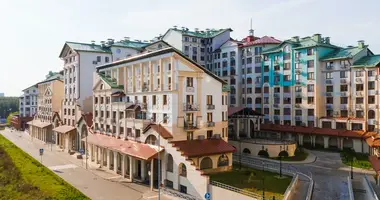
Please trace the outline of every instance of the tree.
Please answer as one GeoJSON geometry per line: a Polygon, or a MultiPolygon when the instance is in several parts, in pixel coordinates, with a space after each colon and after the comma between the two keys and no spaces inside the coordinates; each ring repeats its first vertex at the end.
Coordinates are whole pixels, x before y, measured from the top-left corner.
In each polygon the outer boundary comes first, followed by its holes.
{"type": "Polygon", "coordinates": [[[0,119],[4,119],[12,112],[20,111],[19,110],[19,98],[17,97],[0,97],[0,119]]]}
{"type": "Polygon", "coordinates": [[[6,120],[6,123],[9,125],[13,116],[19,114],[18,110],[17,112],[13,112],[9,114],[6,120]]]}

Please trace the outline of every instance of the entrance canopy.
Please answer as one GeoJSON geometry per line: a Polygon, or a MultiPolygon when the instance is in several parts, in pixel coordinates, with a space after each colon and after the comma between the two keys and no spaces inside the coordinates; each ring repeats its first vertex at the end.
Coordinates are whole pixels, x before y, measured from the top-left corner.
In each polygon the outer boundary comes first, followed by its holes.
{"type": "Polygon", "coordinates": [[[33,120],[28,122],[27,123],[27,124],[33,126],[41,128],[49,127],[48,126],[52,124],[48,122],[44,122],[40,120],[33,120]]]}
{"type": "MultiPolygon", "coordinates": [[[[114,151],[120,152],[120,153],[129,155],[136,158],[144,160],[149,160],[153,158],[158,153],[157,146],[149,145],[127,140],[126,141],[100,134],[89,134],[87,137],[87,141],[89,144],[93,144],[101,147],[110,149],[114,151]]],[[[161,151],[165,150],[161,146],[160,151],[161,151]]],[[[85,137],[82,141],[86,141],[85,137]]]]}
{"type": "Polygon", "coordinates": [[[77,128],[74,128],[76,127],[66,125],[62,125],[62,126],[57,127],[52,130],[55,131],[59,133],[66,133],[71,131],[77,128]]]}
{"type": "Polygon", "coordinates": [[[245,118],[249,117],[252,118],[257,117],[264,116],[264,115],[256,111],[251,108],[243,107],[245,106],[242,106],[238,107],[229,107],[228,110],[228,118],[245,118]]]}

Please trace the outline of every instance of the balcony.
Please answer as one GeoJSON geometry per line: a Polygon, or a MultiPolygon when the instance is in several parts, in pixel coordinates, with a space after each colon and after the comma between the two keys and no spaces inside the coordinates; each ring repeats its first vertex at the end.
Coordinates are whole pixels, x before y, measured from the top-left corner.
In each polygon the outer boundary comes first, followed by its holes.
{"type": "Polygon", "coordinates": [[[329,79],[327,81],[326,79],[326,84],[333,84],[333,81],[329,79]]]}
{"type": "Polygon", "coordinates": [[[185,120],[184,125],[184,129],[187,130],[192,130],[197,129],[197,127],[196,123],[191,121],[187,122],[185,120]]]}
{"type": "Polygon", "coordinates": [[[199,105],[197,104],[184,103],[183,107],[183,111],[199,111],[199,105]]]}
{"type": "Polygon", "coordinates": [[[326,92],[326,96],[332,96],[332,92],[326,92]]]}
{"type": "Polygon", "coordinates": [[[301,121],[302,120],[302,116],[295,116],[295,120],[297,121],[301,121]]]}
{"type": "Polygon", "coordinates": [[[300,85],[301,83],[301,81],[297,80],[296,80],[295,84],[300,85]]]}
{"type": "Polygon", "coordinates": [[[362,78],[356,78],[355,81],[359,83],[362,83],[363,82],[362,78]]]}
{"type": "Polygon", "coordinates": [[[356,91],[355,95],[356,93],[356,96],[363,96],[363,92],[361,91],[356,91]]]}
{"type": "Polygon", "coordinates": [[[208,111],[209,110],[214,110],[215,109],[215,105],[209,104],[207,106],[208,111]]]}
{"type": "Polygon", "coordinates": [[[348,80],[346,79],[341,79],[340,82],[342,84],[348,84],[348,80]]]}
{"type": "Polygon", "coordinates": [[[190,86],[186,87],[186,92],[194,92],[194,87],[188,87],[190,86]]]}
{"type": "Polygon", "coordinates": [[[346,92],[341,92],[341,96],[344,97],[348,96],[348,93],[346,92]]]}
{"type": "Polygon", "coordinates": [[[359,104],[357,104],[356,103],[355,108],[361,110],[359,109],[363,109],[363,105],[359,104]]]}
{"type": "Polygon", "coordinates": [[[215,127],[215,122],[207,122],[207,127],[215,127]]]}

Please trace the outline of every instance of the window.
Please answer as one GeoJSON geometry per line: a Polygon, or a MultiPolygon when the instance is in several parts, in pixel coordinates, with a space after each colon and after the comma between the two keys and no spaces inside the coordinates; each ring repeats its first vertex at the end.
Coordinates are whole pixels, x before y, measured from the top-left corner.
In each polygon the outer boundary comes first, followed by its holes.
{"type": "Polygon", "coordinates": [[[313,68],[314,66],[314,60],[308,60],[307,63],[307,67],[309,68],[313,68]]]}
{"type": "Polygon", "coordinates": [[[326,75],[326,79],[332,79],[332,72],[327,72],[326,75]]]}
{"type": "Polygon", "coordinates": [[[123,119],[124,117],[124,112],[121,111],[119,114],[119,119],[123,119]]]}
{"type": "Polygon", "coordinates": [[[269,76],[264,76],[264,83],[268,83],[269,81],[269,76]]]}
{"type": "Polygon", "coordinates": [[[274,89],[274,93],[280,93],[280,87],[275,87],[274,89]]]}
{"type": "Polygon", "coordinates": [[[364,116],[364,112],[361,110],[357,110],[356,113],[356,117],[359,118],[363,118],[364,116]]]}
{"type": "Polygon", "coordinates": [[[356,91],[363,91],[363,84],[356,84],[356,91]]]}
{"type": "Polygon", "coordinates": [[[290,115],[291,109],[289,108],[284,108],[284,115],[290,115]]]}
{"type": "Polygon", "coordinates": [[[348,86],[346,85],[340,85],[340,91],[343,92],[347,92],[348,90],[348,86]]]}
{"type": "Polygon", "coordinates": [[[295,97],[295,103],[298,104],[302,104],[302,98],[297,97],[296,99],[295,97]]]}
{"type": "Polygon", "coordinates": [[[284,60],[289,60],[290,58],[290,53],[285,53],[283,57],[284,60]]]}
{"type": "Polygon", "coordinates": [[[348,117],[348,110],[341,110],[340,112],[340,116],[343,117],[348,117]]]}
{"type": "Polygon", "coordinates": [[[211,139],[213,134],[213,131],[212,130],[208,130],[207,133],[207,139],[211,139]]]}
{"type": "Polygon", "coordinates": [[[307,77],[308,75],[308,80],[314,80],[314,72],[308,72],[307,77]]]}
{"type": "Polygon", "coordinates": [[[308,109],[308,116],[314,116],[314,109],[308,109]]]}
{"type": "Polygon", "coordinates": [[[163,116],[163,123],[166,124],[168,123],[168,117],[166,113],[164,113],[163,116]]]}
{"type": "Polygon", "coordinates": [[[357,97],[356,100],[356,104],[363,104],[363,97],[357,97]]]}
{"type": "Polygon", "coordinates": [[[283,89],[284,93],[290,93],[290,87],[288,86],[284,86],[283,89]]]}
{"type": "Polygon", "coordinates": [[[212,113],[207,113],[207,122],[213,122],[213,117],[212,113]]]}
{"type": "Polygon", "coordinates": [[[298,116],[302,116],[302,110],[295,110],[295,115],[298,116]]]}
{"type": "Polygon", "coordinates": [[[193,77],[187,77],[187,87],[193,87],[193,77]]]}
{"type": "Polygon", "coordinates": [[[279,71],[280,70],[280,66],[279,65],[275,65],[274,68],[275,71],[279,71]]]}
{"type": "Polygon", "coordinates": [[[182,185],[180,185],[180,192],[186,194],[187,194],[187,187],[182,185]]]}
{"type": "Polygon", "coordinates": [[[274,111],[274,115],[280,115],[280,110],[279,109],[275,109],[274,111]]]}
{"type": "Polygon", "coordinates": [[[97,56],[97,62],[101,62],[101,56],[97,56]]]}
{"type": "Polygon", "coordinates": [[[255,94],[260,94],[261,92],[261,88],[255,88],[255,94]]]}
{"type": "Polygon", "coordinates": [[[375,96],[368,96],[368,104],[374,104],[375,102],[375,96]]]}
{"type": "Polygon", "coordinates": [[[264,72],[269,72],[269,66],[264,66],[264,72]]]}
{"type": "Polygon", "coordinates": [[[373,81],[369,81],[368,84],[368,89],[371,90],[375,89],[375,82],[373,81]]]}
{"type": "Polygon", "coordinates": [[[326,86],[326,92],[333,92],[333,86],[326,86]]]}
{"type": "Polygon", "coordinates": [[[296,92],[302,92],[302,87],[300,86],[296,86],[295,89],[296,92]]]}
{"type": "Polygon", "coordinates": [[[340,78],[347,78],[347,71],[340,71],[340,78]]]}
{"type": "Polygon", "coordinates": [[[343,104],[347,104],[348,102],[348,97],[340,97],[340,103],[343,104]]]}
{"type": "Polygon", "coordinates": [[[213,100],[212,95],[207,95],[207,105],[213,105],[213,100]]]}
{"type": "Polygon", "coordinates": [[[185,51],[189,51],[189,46],[185,46],[185,51]]]}
{"type": "Polygon", "coordinates": [[[368,77],[376,76],[374,75],[376,74],[374,70],[369,70],[368,73],[368,77]]]}
{"type": "Polygon", "coordinates": [[[255,57],[255,63],[260,63],[261,61],[261,57],[255,57]]]}
{"type": "Polygon", "coordinates": [[[184,39],[187,43],[189,41],[189,37],[184,37],[184,39]]]}
{"type": "Polygon", "coordinates": [[[307,53],[308,57],[309,55],[313,55],[314,53],[313,49],[312,48],[308,48],[310,49],[307,49],[307,53]]]}
{"type": "Polygon", "coordinates": [[[329,104],[333,104],[333,97],[326,97],[326,103],[329,104]]]}
{"type": "Polygon", "coordinates": [[[187,132],[187,140],[193,140],[193,132],[187,132]]]}
{"type": "Polygon", "coordinates": [[[195,43],[197,42],[197,38],[192,38],[192,42],[196,42],[195,43]]]}
{"type": "Polygon", "coordinates": [[[163,95],[163,105],[167,105],[167,95],[163,95]]]}
{"type": "Polygon", "coordinates": [[[290,68],[290,63],[284,63],[284,70],[289,70],[290,68]]]}
{"type": "Polygon", "coordinates": [[[152,104],[155,105],[156,105],[156,95],[153,95],[152,98],[152,104]]]}
{"type": "Polygon", "coordinates": [[[228,53],[226,52],[224,53],[222,53],[222,58],[227,58],[228,57],[228,53]]]}
{"type": "Polygon", "coordinates": [[[109,61],[109,57],[105,57],[105,63],[108,63],[109,61]]]}
{"type": "Polygon", "coordinates": [[[247,64],[251,64],[252,62],[252,58],[250,57],[248,58],[247,59],[247,64]]]}
{"type": "MultiPolygon", "coordinates": [[[[307,87],[307,91],[310,92],[314,92],[314,84],[308,84],[307,87]]],[[[296,86],[299,87],[301,86],[296,86]]]]}
{"type": "Polygon", "coordinates": [[[362,77],[363,76],[363,72],[361,71],[356,71],[355,74],[356,77],[362,77]]]}
{"type": "Polygon", "coordinates": [[[314,104],[314,97],[308,97],[308,104],[314,104]]]}

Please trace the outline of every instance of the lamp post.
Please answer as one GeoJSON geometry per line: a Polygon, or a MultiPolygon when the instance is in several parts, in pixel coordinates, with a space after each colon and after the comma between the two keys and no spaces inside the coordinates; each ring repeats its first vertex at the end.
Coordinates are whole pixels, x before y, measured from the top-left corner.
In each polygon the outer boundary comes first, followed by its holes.
{"type": "Polygon", "coordinates": [[[160,185],[161,181],[160,176],[161,173],[160,172],[161,168],[160,170],[160,136],[161,138],[160,131],[161,131],[160,128],[160,124],[168,119],[167,115],[166,117],[162,118],[164,119],[162,120],[158,123],[158,152],[157,156],[158,164],[157,163],[158,171],[158,200],[160,200],[160,185]]]}
{"type": "Polygon", "coordinates": [[[281,155],[279,156],[280,160],[280,177],[282,177],[282,156],[281,155]]]}
{"type": "Polygon", "coordinates": [[[262,178],[262,189],[263,187],[262,195],[262,199],[265,200],[265,188],[264,183],[265,185],[264,178],[264,173],[265,171],[264,166],[265,164],[263,160],[262,162],[262,173],[263,171],[262,178]]]}
{"type": "MultiPolygon", "coordinates": [[[[351,175],[351,179],[353,179],[353,165],[354,153],[352,153],[353,155],[351,157],[351,174],[350,172],[351,175]]],[[[352,150],[351,148],[352,152],[354,152],[353,149],[352,150]]]]}

